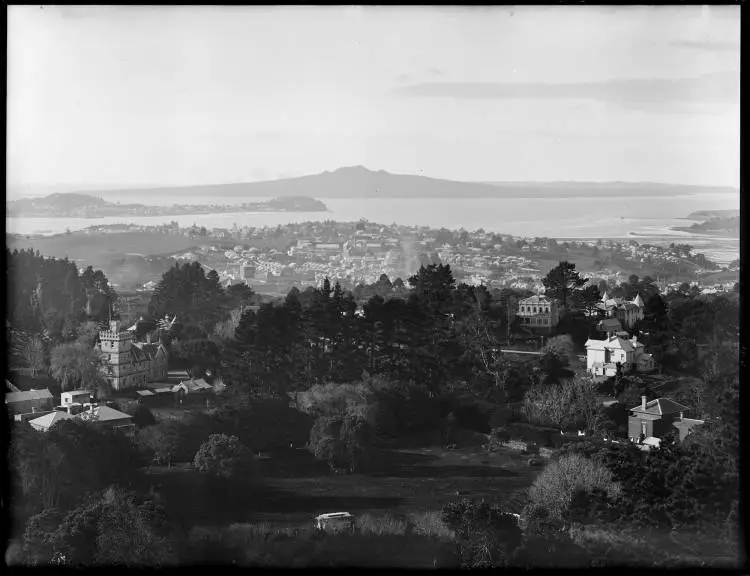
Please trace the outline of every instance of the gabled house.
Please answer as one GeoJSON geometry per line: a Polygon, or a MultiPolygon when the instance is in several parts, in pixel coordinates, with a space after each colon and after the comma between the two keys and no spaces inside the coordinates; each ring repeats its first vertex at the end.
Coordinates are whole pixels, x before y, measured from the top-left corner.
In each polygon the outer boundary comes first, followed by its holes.
{"type": "Polygon", "coordinates": [[[104,405],[89,404],[84,411],[80,413],[79,418],[84,421],[95,423],[96,425],[114,430],[129,432],[133,429],[132,417],[127,414],[108,406],[104,405]]]}
{"type": "Polygon", "coordinates": [[[624,372],[638,371],[649,372],[655,369],[655,362],[652,355],[645,352],[643,344],[639,342],[635,336],[630,339],[623,338],[623,333],[609,334],[605,340],[588,339],[585,344],[587,352],[587,371],[594,376],[616,376],[618,363],[624,372]]]}
{"type": "Polygon", "coordinates": [[[55,411],[50,413],[28,421],[33,429],[43,432],[47,432],[53,425],[63,420],[74,419],[77,417],[63,411],[55,411]]]}
{"type": "Polygon", "coordinates": [[[33,389],[28,391],[18,391],[6,393],[5,403],[9,414],[14,416],[24,414],[49,411],[53,410],[53,397],[51,393],[48,389],[38,390],[33,389]]]}
{"type": "Polygon", "coordinates": [[[54,425],[61,421],[71,419],[88,422],[106,428],[128,432],[132,431],[133,425],[131,416],[105,405],[72,403],[65,406],[61,406],[55,411],[40,417],[30,420],[29,424],[36,430],[46,432],[54,425]]]}
{"type": "Polygon", "coordinates": [[[197,380],[193,379],[182,381],[178,384],[172,387],[172,391],[175,396],[177,401],[181,404],[187,401],[205,401],[208,396],[214,391],[213,387],[202,378],[197,380]]]}
{"type": "Polygon", "coordinates": [[[676,428],[679,432],[679,437],[682,441],[695,426],[701,425],[704,421],[684,418],[684,414],[689,408],[668,398],[660,398],[647,402],[646,396],[642,396],[641,404],[630,409],[630,415],[628,421],[628,436],[632,442],[641,443],[650,438],[655,438],[657,442],[651,441],[647,444],[658,446],[658,440],[676,428]]]}
{"type": "Polygon", "coordinates": [[[609,318],[615,318],[628,328],[632,328],[638,321],[644,319],[644,310],[645,304],[639,293],[632,301],[621,298],[612,298],[605,292],[601,300],[597,306],[599,312],[609,318]]]}

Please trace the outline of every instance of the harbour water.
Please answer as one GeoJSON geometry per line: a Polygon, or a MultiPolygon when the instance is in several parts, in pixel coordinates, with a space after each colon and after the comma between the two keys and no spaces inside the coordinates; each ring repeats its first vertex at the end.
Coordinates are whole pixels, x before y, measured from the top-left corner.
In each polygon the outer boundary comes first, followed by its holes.
{"type": "MultiPolygon", "coordinates": [[[[717,261],[726,262],[739,257],[739,239],[697,235],[670,229],[675,226],[688,226],[695,221],[685,219],[691,212],[703,210],[739,209],[739,193],[726,193],[639,197],[613,196],[597,198],[544,197],[479,199],[332,199],[320,198],[328,208],[328,212],[224,213],[171,216],[97,218],[6,218],[6,232],[25,235],[54,234],[79,230],[95,225],[125,223],[155,225],[175,221],[184,226],[196,225],[211,228],[230,228],[234,225],[258,227],[323,220],[354,221],[364,218],[372,222],[472,230],[480,229],[517,236],[575,239],[621,238],[654,243],[687,242],[717,261]]],[[[184,199],[169,197],[167,203],[196,204],[196,198],[184,199]]],[[[239,203],[243,199],[211,198],[212,203],[239,203]]],[[[136,198],[109,199],[122,202],[142,202],[136,198]]]]}

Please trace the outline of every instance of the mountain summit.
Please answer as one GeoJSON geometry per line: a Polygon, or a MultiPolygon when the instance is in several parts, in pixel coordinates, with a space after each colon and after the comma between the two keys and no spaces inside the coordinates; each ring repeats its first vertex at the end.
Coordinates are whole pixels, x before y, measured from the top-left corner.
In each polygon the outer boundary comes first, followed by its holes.
{"type": "Polygon", "coordinates": [[[344,167],[312,175],[269,181],[129,190],[103,191],[99,193],[105,199],[110,194],[122,197],[124,192],[151,193],[165,198],[200,199],[213,197],[264,198],[306,197],[320,199],[369,199],[400,198],[427,199],[452,198],[567,197],[634,196],[646,196],[654,194],[656,187],[661,195],[671,195],[689,192],[725,192],[734,190],[729,188],[645,183],[587,183],[565,182],[542,183],[526,182],[461,182],[416,175],[394,174],[382,170],[374,171],[360,165],[344,167]]]}

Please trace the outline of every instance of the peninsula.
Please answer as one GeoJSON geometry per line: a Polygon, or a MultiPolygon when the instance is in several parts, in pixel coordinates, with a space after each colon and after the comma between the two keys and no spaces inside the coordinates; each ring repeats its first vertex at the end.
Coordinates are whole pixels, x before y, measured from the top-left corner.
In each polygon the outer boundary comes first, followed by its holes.
{"type": "Polygon", "coordinates": [[[739,210],[705,210],[691,213],[686,219],[703,221],[694,223],[690,226],[680,227],[671,228],[676,231],[688,232],[692,234],[702,234],[718,236],[734,237],[739,237],[740,227],[740,217],[739,210]]]}
{"type": "Polygon", "coordinates": [[[200,204],[174,204],[170,206],[154,206],[138,204],[123,204],[104,200],[91,195],[74,193],[57,193],[39,198],[24,198],[6,203],[6,217],[80,218],[124,217],[141,216],[168,216],[221,213],[264,212],[316,212],[327,211],[326,205],[317,199],[308,197],[294,197],[276,198],[265,201],[248,202],[232,205],[200,204]]]}

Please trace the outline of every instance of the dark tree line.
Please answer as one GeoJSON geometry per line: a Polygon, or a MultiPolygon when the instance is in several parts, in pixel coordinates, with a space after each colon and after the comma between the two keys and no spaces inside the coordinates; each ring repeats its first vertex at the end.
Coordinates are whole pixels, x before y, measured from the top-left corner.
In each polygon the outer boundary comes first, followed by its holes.
{"type": "Polygon", "coordinates": [[[107,321],[117,296],[103,272],[88,266],[81,275],[75,263],[67,259],[45,258],[39,253],[31,250],[11,251],[6,248],[7,267],[6,285],[8,289],[8,323],[16,329],[31,334],[45,333],[52,338],[62,338],[73,334],[77,325],[86,320],[107,321]]]}
{"type": "Polygon", "coordinates": [[[359,379],[364,369],[371,375],[381,374],[397,381],[412,382],[435,396],[450,383],[461,381],[489,386],[496,383],[493,373],[501,361],[497,343],[508,314],[484,287],[457,286],[449,266],[431,265],[423,268],[408,280],[412,289],[405,298],[374,295],[359,309],[352,293],[343,291],[338,283],[333,286],[326,280],[321,288],[300,292],[293,288],[282,303],[263,304],[257,312],[249,310],[242,316],[233,341],[225,347],[222,362],[222,372],[227,383],[257,391],[284,393],[330,382],[346,383],[359,379]],[[486,362],[489,355],[494,355],[495,361],[486,362]]]}

